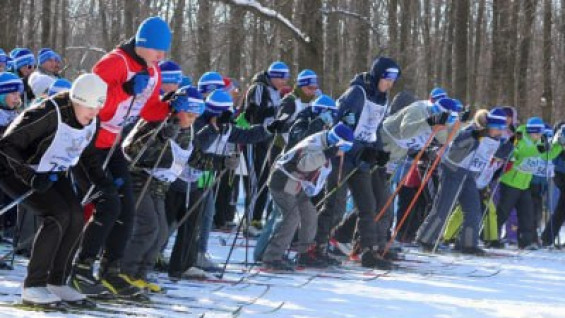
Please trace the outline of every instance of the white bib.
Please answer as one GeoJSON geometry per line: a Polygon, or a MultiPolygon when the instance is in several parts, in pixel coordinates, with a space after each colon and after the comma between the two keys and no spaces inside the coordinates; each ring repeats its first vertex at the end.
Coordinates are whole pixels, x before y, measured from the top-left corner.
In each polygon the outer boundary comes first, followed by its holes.
{"type": "Polygon", "coordinates": [[[177,179],[182,173],[185,168],[192,153],[193,149],[192,142],[186,150],[181,147],[173,140],[169,139],[171,150],[173,156],[173,160],[169,168],[157,168],[150,170],[145,170],[158,180],[171,183],[177,179]]]}
{"type": "MultiPolygon", "coordinates": [[[[107,121],[101,122],[101,127],[115,134],[119,133],[121,127],[136,122],[143,107],[152,94],[158,81],[158,72],[155,66],[152,66],[154,74],[149,80],[147,87],[139,94],[135,96],[135,100],[128,115],[128,110],[130,106],[133,96],[131,96],[118,104],[115,112],[112,118],[107,121]]],[[[126,66],[127,72],[127,80],[129,80],[137,73],[130,71],[127,59],[122,53],[116,52],[114,54],[120,56],[123,60],[126,66]]]]}
{"type": "Polygon", "coordinates": [[[489,164],[483,169],[480,172],[476,177],[475,179],[477,187],[480,190],[485,188],[489,185],[492,180],[494,174],[503,164],[503,162],[496,160],[494,161],[493,161],[489,164]]]}
{"type": "Polygon", "coordinates": [[[377,130],[387,111],[386,107],[375,103],[367,99],[366,93],[364,88],[360,87],[364,94],[365,100],[363,108],[356,127],[354,132],[354,136],[356,140],[373,143],[377,141],[377,130]]]}
{"type": "Polygon", "coordinates": [[[383,124],[383,130],[390,138],[394,140],[398,147],[405,149],[420,150],[425,145],[432,133],[431,129],[428,128],[426,132],[424,132],[417,136],[405,139],[397,139],[388,131],[383,124]]]}
{"type": "Polygon", "coordinates": [[[227,143],[229,138],[232,130],[232,125],[229,126],[228,130],[224,134],[220,134],[211,144],[208,148],[204,150],[204,153],[211,154],[221,155],[223,156],[227,154],[233,153],[235,150],[235,145],[231,143],[227,143]]]}
{"type": "Polygon", "coordinates": [[[202,175],[203,173],[202,171],[191,167],[187,165],[186,165],[181,173],[178,177],[180,179],[188,183],[196,182],[202,175]]]}
{"type": "Polygon", "coordinates": [[[317,143],[321,149],[321,142],[320,137],[325,136],[321,134],[316,138],[308,138],[301,141],[297,145],[284,155],[279,158],[276,163],[276,167],[282,171],[288,177],[293,180],[300,183],[301,187],[306,195],[310,197],[316,196],[324,187],[327,178],[331,172],[332,168],[331,161],[329,160],[321,167],[318,169],[318,173],[314,179],[314,181],[300,179],[289,172],[283,166],[295,157],[297,150],[308,147],[308,143],[317,143]]]}
{"type": "Polygon", "coordinates": [[[12,110],[0,109],[0,126],[6,127],[7,126],[18,116],[18,112],[14,110],[12,110]]]}
{"type": "Polygon", "coordinates": [[[458,166],[473,172],[478,172],[486,168],[489,163],[490,163],[500,144],[500,141],[487,137],[483,137],[481,140],[479,145],[475,151],[468,154],[458,165],[458,166]]]}
{"type": "Polygon", "coordinates": [[[543,177],[547,177],[549,172],[549,177],[554,177],[554,165],[552,161],[547,162],[547,161],[539,157],[529,157],[525,158],[517,168],[520,171],[526,173],[530,173],[536,176],[543,177]]]}
{"type": "Polygon", "coordinates": [[[91,141],[96,131],[96,119],[93,119],[91,123],[82,129],[77,129],[70,126],[63,122],[60,113],[59,106],[52,98],[51,101],[55,108],[57,113],[58,123],[57,129],[54,137],[49,146],[41,157],[39,164],[30,166],[37,172],[57,172],[66,171],[71,167],[77,164],[82,153],[91,141]]]}

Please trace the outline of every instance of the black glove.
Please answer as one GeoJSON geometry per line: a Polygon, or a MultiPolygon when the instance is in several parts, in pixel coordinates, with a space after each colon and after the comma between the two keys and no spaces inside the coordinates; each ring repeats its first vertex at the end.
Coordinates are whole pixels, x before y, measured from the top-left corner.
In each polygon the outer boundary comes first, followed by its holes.
{"type": "Polygon", "coordinates": [[[96,185],[97,190],[105,194],[116,195],[118,194],[117,185],[116,183],[121,183],[123,184],[123,180],[119,179],[121,180],[118,182],[115,181],[110,178],[107,177],[98,182],[96,185]]]}
{"type": "Polygon", "coordinates": [[[339,150],[339,147],[335,146],[331,146],[329,147],[323,151],[323,152],[327,159],[331,159],[332,158],[336,155],[339,150]]]}
{"type": "Polygon", "coordinates": [[[438,125],[445,125],[449,117],[449,113],[447,112],[441,112],[441,113],[433,115],[432,115],[426,119],[427,123],[432,127],[438,125]]]}
{"type": "Polygon", "coordinates": [[[285,121],[278,120],[274,120],[273,122],[266,126],[266,129],[272,134],[279,133],[283,130],[285,125],[285,121]]]}
{"type": "Polygon", "coordinates": [[[537,147],[538,152],[540,152],[542,154],[546,152],[547,150],[548,152],[548,147],[545,146],[548,146],[544,143],[540,143],[542,144],[538,144],[537,147]]]}
{"type": "Polygon", "coordinates": [[[52,187],[54,183],[58,180],[58,176],[56,174],[50,173],[37,173],[32,177],[31,182],[31,187],[35,192],[40,193],[45,193],[48,189],[52,187]]]}
{"type": "Polygon", "coordinates": [[[217,119],[216,123],[218,124],[216,125],[231,124],[232,122],[232,115],[233,115],[231,111],[224,111],[217,119]]]}
{"type": "Polygon", "coordinates": [[[159,138],[163,141],[165,141],[172,138],[175,138],[179,132],[180,126],[174,122],[171,124],[165,124],[161,129],[158,134],[159,138]]]}
{"type": "Polygon", "coordinates": [[[481,130],[473,130],[471,131],[471,135],[475,140],[479,140],[479,138],[483,135],[483,131],[481,130]]]}
{"type": "Polygon", "coordinates": [[[377,157],[377,162],[376,160],[377,165],[382,167],[386,165],[388,162],[390,158],[390,153],[385,151],[379,151],[377,157]]]}
{"type": "Polygon", "coordinates": [[[466,109],[466,110],[462,112],[461,117],[461,122],[465,122],[469,120],[471,116],[471,111],[468,109],[466,109]]]}
{"type": "Polygon", "coordinates": [[[367,147],[363,149],[363,150],[360,157],[360,160],[372,165],[373,164],[376,162],[377,162],[378,155],[378,151],[375,148],[367,147]]]}

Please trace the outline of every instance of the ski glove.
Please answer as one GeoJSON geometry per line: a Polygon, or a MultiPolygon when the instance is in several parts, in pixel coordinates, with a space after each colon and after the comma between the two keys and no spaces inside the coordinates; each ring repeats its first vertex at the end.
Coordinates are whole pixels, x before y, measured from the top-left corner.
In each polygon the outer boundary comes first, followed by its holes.
{"type": "Polygon", "coordinates": [[[354,113],[347,113],[342,119],[342,121],[346,124],[350,126],[354,126],[356,124],[356,120],[355,115],[354,113]]]}
{"type": "Polygon", "coordinates": [[[58,180],[58,178],[57,174],[47,173],[37,173],[32,177],[31,182],[31,187],[35,192],[40,193],[45,193],[48,189],[52,187],[54,183],[58,180]]]}
{"type": "Polygon", "coordinates": [[[137,73],[131,78],[123,84],[123,88],[125,92],[132,96],[134,96],[142,93],[147,86],[150,78],[149,74],[147,70],[142,71],[137,73]]]}
{"type": "Polygon", "coordinates": [[[216,123],[218,124],[216,125],[231,124],[232,122],[232,112],[230,111],[223,111],[219,117],[218,116],[216,123]]]}
{"type": "Polygon", "coordinates": [[[447,112],[440,112],[442,113],[432,115],[426,119],[426,120],[430,127],[432,127],[438,125],[444,125],[446,124],[450,114],[447,112]]]}
{"type": "Polygon", "coordinates": [[[274,120],[273,122],[266,126],[267,132],[268,130],[271,134],[280,133],[284,129],[285,123],[284,121],[278,120],[274,120]]]}
{"type": "Polygon", "coordinates": [[[363,149],[363,150],[360,157],[360,160],[372,165],[377,162],[378,157],[378,153],[377,149],[369,147],[367,147],[363,149]]]}
{"type": "Polygon", "coordinates": [[[390,153],[388,152],[383,151],[379,151],[377,157],[376,161],[377,165],[381,167],[385,166],[388,162],[390,158],[390,153]]]}
{"type": "Polygon", "coordinates": [[[467,109],[463,111],[461,115],[461,122],[466,122],[470,119],[471,111],[468,109],[467,109]]]}
{"type": "Polygon", "coordinates": [[[538,152],[542,154],[548,151],[548,149],[545,144],[546,143],[540,143],[542,144],[538,144],[537,147],[538,152]]]}
{"type": "Polygon", "coordinates": [[[332,126],[333,122],[333,117],[331,111],[327,111],[322,113],[319,115],[319,118],[323,121],[326,126],[332,126]]]}
{"type": "Polygon", "coordinates": [[[239,157],[236,155],[234,154],[229,156],[224,159],[224,164],[225,168],[231,170],[235,170],[238,168],[240,161],[239,157]]]}
{"type": "Polygon", "coordinates": [[[176,137],[179,131],[180,127],[178,124],[168,124],[161,128],[161,129],[158,135],[161,140],[164,141],[176,137]]]}

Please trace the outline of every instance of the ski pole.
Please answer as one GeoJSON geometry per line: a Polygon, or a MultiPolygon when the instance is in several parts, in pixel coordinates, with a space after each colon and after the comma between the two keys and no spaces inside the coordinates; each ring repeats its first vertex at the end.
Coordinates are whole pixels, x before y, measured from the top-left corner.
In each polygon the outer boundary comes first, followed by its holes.
{"type": "Polygon", "coordinates": [[[35,192],[33,189],[31,189],[29,190],[23,194],[7,205],[3,207],[0,211],[0,216],[2,215],[17,205],[21,203],[25,200],[35,192]]]}
{"type": "MultiPolygon", "coordinates": [[[[450,142],[454,139],[458,131],[460,126],[460,122],[458,120],[454,125],[451,132],[449,134],[445,143],[438,151],[437,155],[430,168],[428,172],[425,176],[415,195],[400,221],[393,232],[390,239],[387,244],[382,254],[383,258],[387,254],[398,233],[399,230],[402,226],[413,209],[420,195],[430,179],[442,158],[443,155],[449,146],[450,142]]],[[[390,206],[390,202],[387,206],[383,207],[380,214],[384,215],[384,211],[390,206]]],[[[409,174],[413,169],[413,165],[409,171],[409,174]]],[[[419,158],[414,158],[416,163],[418,159],[419,162],[419,158]]],[[[434,127],[434,131],[440,131],[434,127]]],[[[432,142],[428,140],[427,144],[432,142]]],[[[434,134],[432,133],[431,139],[434,134]]],[[[407,179],[406,176],[403,180],[407,179]]],[[[419,155],[424,152],[420,152],[419,155]]],[[[393,201],[389,199],[389,202],[393,201]]]]}
{"type": "Polygon", "coordinates": [[[440,131],[446,127],[444,126],[434,126],[430,135],[428,139],[422,148],[417,154],[414,158],[412,163],[408,171],[398,184],[395,190],[388,199],[375,218],[374,221],[377,222],[379,221],[388,209],[404,185],[407,181],[409,177],[413,172],[416,168],[418,163],[423,155],[434,139],[436,134],[440,131]]]}
{"type": "Polygon", "coordinates": [[[170,117],[170,113],[159,125],[158,127],[152,134],[146,142],[142,148],[135,157],[130,163],[128,167],[128,170],[132,169],[137,163],[141,158],[145,152],[149,147],[149,146],[153,144],[157,137],[157,135],[162,129],[165,125],[170,117]]]}

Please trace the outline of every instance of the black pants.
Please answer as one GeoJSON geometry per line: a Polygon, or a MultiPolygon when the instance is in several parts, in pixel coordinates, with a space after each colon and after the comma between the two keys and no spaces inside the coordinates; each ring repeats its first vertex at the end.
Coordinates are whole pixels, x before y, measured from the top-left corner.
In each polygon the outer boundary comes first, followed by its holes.
{"type": "MultiPolygon", "coordinates": [[[[424,195],[420,195],[413,209],[407,217],[401,228],[399,229],[397,239],[403,242],[411,242],[415,239],[417,230],[425,219],[425,213],[427,205],[427,201],[424,195]]],[[[397,225],[403,217],[407,209],[418,190],[418,187],[407,187],[403,186],[400,190],[398,196],[397,225]]]]}
{"type": "MultiPolygon", "coordinates": [[[[269,154],[269,148],[272,142],[272,139],[253,145],[253,165],[257,181],[257,192],[266,184],[271,168],[273,162],[283,149],[273,146],[269,154]],[[268,160],[265,165],[265,160],[268,160]]],[[[253,220],[261,221],[263,216],[263,212],[266,206],[268,197],[268,189],[264,189],[259,195],[255,203],[253,211],[253,220]]]]}
{"type": "MultiPolygon", "coordinates": [[[[127,243],[132,233],[135,210],[135,202],[133,194],[130,174],[128,170],[128,163],[124,157],[122,151],[119,150],[114,152],[109,162],[107,170],[114,180],[121,178],[124,184],[118,188],[119,196],[111,193],[106,193],[97,189],[92,194],[97,198],[94,200],[95,208],[93,216],[87,224],[84,233],[84,237],[79,254],[79,261],[96,258],[103,248],[102,258],[108,266],[112,266],[118,262],[122,257],[127,243]]],[[[90,185],[84,172],[77,168],[77,179],[85,194],[90,185]]],[[[108,150],[100,150],[98,154],[101,163],[105,160],[108,150]]]]}
{"type": "Polygon", "coordinates": [[[233,203],[237,201],[237,191],[235,191],[239,184],[239,177],[232,171],[225,173],[219,181],[218,192],[216,196],[214,222],[217,228],[225,226],[227,222],[233,222],[235,217],[236,207],[233,203]]]}
{"type": "MultiPolygon", "coordinates": [[[[198,253],[198,241],[202,219],[203,205],[199,203],[199,206],[193,210],[191,214],[186,220],[178,229],[176,238],[174,244],[169,263],[169,276],[178,277],[185,271],[194,265],[196,261],[198,253]]],[[[185,206],[186,196],[186,192],[182,192],[170,189],[167,193],[165,204],[168,214],[172,215],[176,215],[176,222],[179,222],[188,212],[185,206]]],[[[201,198],[203,191],[193,186],[190,191],[189,210],[193,208],[193,204],[201,198]]]]}
{"type": "Polygon", "coordinates": [[[544,200],[543,198],[545,194],[545,185],[537,183],[536,184],[532,183],[530,186],[530,190],[532,201],[532,206],[535,225],[536,229],[540,227],[542,222],[543,212],[543,206],[544,200]]]}
{"type": "Polygon", "coordinates": [[[501,183],[500,186],[500,199],[496,207],[497,213],[497,222],[499,236],[501,232],[502,226],[507,220],[510,213],[513,208],[516,208],[518,219],[518,239],[519,247],[525,247],[533,243],[537,242],[537,234],[535,226],[535,221],[530,190],[531,189],[522,190],[511,187],[501,183]]]}
{"type": "MultiPolygon", "coordinates": [[[[40,217],[41,223],[34,240],[27,276],[24,282],[24,287],[41,287],[47,284],[60,285],[65,284],[71,268],[71,264],[80,239],[80,235],[84,224],[83,210],[79,199],[74,192],[70,180],[66,177],[61,175],[59,180],[44,194],[34,193],[22,203],[25,208],[35,213],[40,217]]],[[[14,176],[6,176],[0,180],[0,188],[14,200],[31,189],[14,176]]]]}
{"type": "Polygon", "coordinates": [[[560,190],[560,194],[556,208],[550,220],[548,221],[542,234],[542,240],[545,245],[552,245],[560,230],[565,221],[565,174],[557,171],[554,178],[554,182],[559,189],[560,190]]]}
{"type": "MultiPolygon", "coordinates": [[[[344,185],[339,188],[335,188],[339,185],[339,164],[340,160],[337,158],[333,158],[332,163],[333,168],[326,182],[325,192],[329,194],[332,190],[334,193],[329,196],[323,204],[318,219],[318,226],[315,240],[318,245],[324,245],[328,243],[332,229],[338,225],[342,219],[345,212],[346,202],[347,186],[344,185]]],[[[342,178],[345,177],[342,171],[342,178]]],[[[349,242],[351,238],[349,235],[349,242]]]]}

